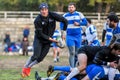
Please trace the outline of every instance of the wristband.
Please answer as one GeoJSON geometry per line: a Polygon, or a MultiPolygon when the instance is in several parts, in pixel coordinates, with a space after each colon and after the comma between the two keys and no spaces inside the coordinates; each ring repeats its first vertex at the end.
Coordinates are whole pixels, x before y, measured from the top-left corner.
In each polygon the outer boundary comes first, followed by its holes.
{"type": "Polygon", "coordinates": [[[107,66],[110,66],[110,62],[107,62],[107,66]]]}

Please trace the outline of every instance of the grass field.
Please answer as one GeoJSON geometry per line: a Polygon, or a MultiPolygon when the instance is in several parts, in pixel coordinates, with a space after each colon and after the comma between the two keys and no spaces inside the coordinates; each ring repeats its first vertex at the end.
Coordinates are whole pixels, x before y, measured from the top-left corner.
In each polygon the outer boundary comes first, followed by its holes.
{"type": "Polygon", "coordinates": [[[38,71],[39,73],[42,77],[46,77],[47,66],[48,67],[50,65],[68,65],[68,57],[66,56],[61,56],[60,58],[60,62],[56,63],[53,62],[53,57],[49,55],[47,55],[47,56],[42,62],[38,64],[33,67],[31,72],[31,76],[26,78],[22,79],[20,75],[21,71],[22,68],[29,56],[21,56],[17,55],[11,56],[6,56],[0,55],[0,80],[35,80],[34,75],[35,71],[38,71]]]}

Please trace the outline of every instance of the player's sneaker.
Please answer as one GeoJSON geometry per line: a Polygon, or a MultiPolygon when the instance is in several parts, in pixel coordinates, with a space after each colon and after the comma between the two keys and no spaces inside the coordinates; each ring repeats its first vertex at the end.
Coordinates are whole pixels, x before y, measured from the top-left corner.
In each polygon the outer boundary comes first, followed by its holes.
{"type": "Polygon", "coordinates": [[[57,74],[54,78],[53,80],[59,80],[59,78],[61,73],[62,72],[58,73],[57,74]]]}
{"type": "Polygon", "coordinates": [[[30,76],[30,72],[31,68],[24,68],[23,67],[21,76],[24,78],[28,76],[30,76]]]}
{"type": "Polygon", "coordinates": [[[57,62],[60,62],[59,58],[57,58],[57,62]]]}
{"type": "Polygon", "coordinates": [[[52,69],[54,68],[51,64],[48,68],[47,73],[47,77],[49,77],[51,75],[54,70],[52,69]]]}
{"type": "Polygon", "coordinates": [[[35,75],[35,80],[41,80],[41,78],[36,70],[35,75]]]}

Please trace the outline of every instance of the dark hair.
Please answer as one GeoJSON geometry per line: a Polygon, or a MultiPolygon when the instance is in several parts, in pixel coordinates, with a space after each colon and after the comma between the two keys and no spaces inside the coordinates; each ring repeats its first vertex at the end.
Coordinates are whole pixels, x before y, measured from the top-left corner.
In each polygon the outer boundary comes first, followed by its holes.
{"type": "Polygon", "coordinates": [[[87,22],[91,24],[91,22],[92,24],[91,19],[86,18],[87,22]]]}
{"type": "Polygon", "coordinates": [[[109,14],[107,18],[111,21],[113,21],[117,23],[118,22],[119,22],[118,16],[114,14],[111,14],[110,16],[109,14]]]}
{"type": "Polygon", "coordinates": [[[69,4],[68,6],[74,5],[72,6],[76,7],[76,4],[72,2],[70,3],[69,4]]]}
{"type": "Polygon", "coordinates": [[[120,42],[119,44],[118,42],[114,44],[112,48],[112,49],[119,50],[120,50],[120,42]]]}
{"type": "Polygon", "coordinates": [[[111,12],[107,15],[116,15],[116,13],[115,12],[111,12]]]}

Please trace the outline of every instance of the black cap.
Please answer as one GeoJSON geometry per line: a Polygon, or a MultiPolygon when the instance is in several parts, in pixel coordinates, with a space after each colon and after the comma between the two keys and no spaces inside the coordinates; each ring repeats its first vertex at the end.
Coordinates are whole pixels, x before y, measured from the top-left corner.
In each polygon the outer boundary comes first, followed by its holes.
{"type": "Polygon", "coordinates": [[[48,8],[48,4],[46,3],[42,3],[39,5],[39,9],[46,8],[48,8]]]}

